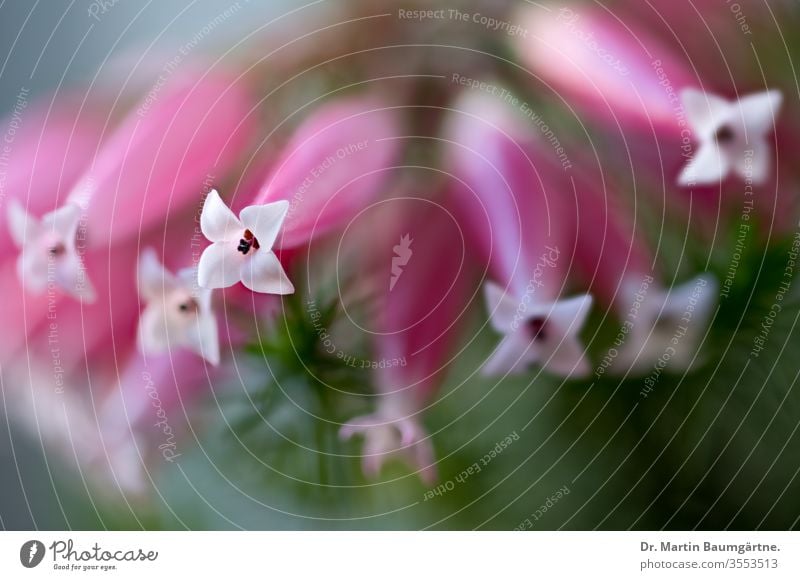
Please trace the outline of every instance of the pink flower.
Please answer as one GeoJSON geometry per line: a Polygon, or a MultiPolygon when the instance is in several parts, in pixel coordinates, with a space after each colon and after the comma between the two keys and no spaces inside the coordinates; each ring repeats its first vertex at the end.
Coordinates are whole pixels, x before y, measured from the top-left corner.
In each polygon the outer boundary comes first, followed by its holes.
{"type": "Polygon", "coordinates": [[[375,198],[386,178],[386,172],[397,159],[399,148],[398,140],[400,133],[395,113],[386,103],[372,97],[348,97],[322,105],[309,116],[295,132],[260,189],[253,203],[262,204],[285,200],[290,203],[283,230],[276,242],[277,248],[288,249],[305,245],[313,238],[320,238],[334,229],[345,225],[357,213],[375,198]]]}
{"type": "Polygon", "coordinates": [[[230,287],[240,281],[249,289],[255,292],[284,295],[294,293],[294,287],[288,278],[278,258],[271,249],[282,228],[289,205],[285,200],[259,205],[252,205],[242,209],[238,219],[224,203],[216,190],[212,190],[206,197],[201,216],[201,228],[204,236],[213,243],[203,251],[199,261],[197,275],[200,286],[209,289],[230,287]]]}
{"type": "Polygon", "coordinates": [[[738,174],[743,180],[762,185],[767,180],[772,170],[771,146],[766,138],[773,129],[782,100],[781,92],[774,90],[740,97],[732,103],[718,96],[687,88],[681,94],[689,123],[700,145],[695,154],[678,177],[678,183],[683,186],[712,184],[721,181],[731,172],[738,174]]]}
{"type": "Polygon", "coordinates": [[[582,112],[607,123],[617,131],[621,122],[623,131],[636,129],[649,133],[651,124],[661,131],[679,132],[675,113],[680,109],[678,90],[698,84],[687,68],[659,41],[640,29],[632,31],[615,15],[603,9],[580,5],[568,5],[550,10],[528,5],[520,11],[519,17],[529,34],[515,38],[520,57],[531,70],[553,89],[566,92],[571,104],[578,104],[582,112]]]}
{"type": "Polygon", "coordinates": [[[578,376],[588,374],[589,367],[578,335],[591,307],[591,296],[582,295],[566,299],[560,297],[565,288],[572,228],[569,215],[562,206],[565,193],[547,187],[554,181],[546,175],[551,171],[543,154],[524,129],[524,120],[516,118],[500,101],[483,94],[471,93],[463,96],[454,107],[446,133],[449,164],[453,173],[463,184],[458,193],[458,202],[469,226],[469,233],[489,266],[489,274],[493,281],[486,283],[485,292],[492,327],[504,337],[483,368],[491,375],[524,372],[531,364],[537,364],[554,373],[565,376],[578,376]]]}
{"type": "Polygon", "coordinates": [[[373,261],[368,258],[360,262],[364,275],[374,272],[378,275],[368,282],[378,288],[378,328],[374,334],[374,384],[379,394],[374,414],[352,419],[341,428],[341,436],[347,439],[358,433],[364,436],[363,469],[367,475],[376,476],[387,459],[397,456],[413,467],[427,485],[436,480],[436,474],[432,442],[422,423],[421,417],[455,359],[454,344],[470,300],[468,259],[461,229],[450,210],[439,202],[418,199],[391,200],[383,209],[364,218],[373,222],[366,239],[370,245],[365,251],[380,260],[373,261]]]}
{"type": "MultiPolygon", "coordinates": [[[[56,290],[57,276],[64,276],[61,281],[70,286],[67,268],[59,267],[59,259],[68,257],[66,252],[51,257],[50,248],[49,240],[60,237],[54,225],[64,226],[64,219],[51,219],[91,159],[100,142],[102,125],[89,115],[81,114],[80,102],[68,97],[62,97],[55,103],[38,102],[26,105],[3,123],[4,127],[14,127],[13,133],[8,133],[8,156],[3,158],[0,175],[0,201],[3,205],[6,227],[0,228],[0,292],[3,296],[0,306],[0,316],[7,330],[0,338],[0,361],[4,361],[24,345],[27,334],[45,320],[49,309],[61,301],[61,292],[47,290],[48,282],[56,290]],[[38,293],[28,294],[20,281],[29,279],[43,263],[52,265],[50,280],[33,280],[38,293]],[[18,248],[26,237],[31,239],[38,248],[22,256],[18,248]],[[46,224],[40,219],[49,213],[46,224]]],[[[67,240],[64,249],[75,241],[67,240]]]]}
{"type": "Polygon", "coordinates": [[[203,389],[223,381],[225,371],[198,364],[195,353],[184,350],[166,354],[144,355],[133,353],[118,373],[114,386],[96,400],[97,417],[95,430],[100,434],[101,444],[88,449],[85,458],[95,472],[109,473],[122,492],[140,495],[150,487],[148,483],[161,466],[168,467],[178,462],[189,445],[184,436],[192,426],[190,409],[203,389]]]}
{"type": "MultiPolygon", "coordinates": [[[[707,329],[717,298],[717,283],[711,275],[703,274],[679,285],[666,288],[655,268],[655,262],[646,242],[639,234],[641,226],[629,218],[628,213],[613,195],[605,195],[596,184],[602,182],[591,174],[574,170],[573,175],[577,196],[576,201],[577,236],[575,247],[575,269],[603,305],[612,308],[621,321],[621,326],[611,352],[611,371],[617,374],[650,372],[659,360],[666,361],[663,366],[686,370],[695,360],[695,355],[707,329]]],[[[613,189],[613,183],[604,182],[613,189]]]]}
{"type": "Polygon", "coordinates": [[[166,216],[197,202],[205,182],[219,180],[240,158],[253,135],[254,119],[250,117],[254,105],[241,81],[234,76],[213,71],[202,76],[180,75],[154,94],[150,94],[133,109],[109,138],[70,195],[70,200],[83,208],[86,215],[89,246],[104,246],[164,223],[166,216]]]}
{"type": "Polygon", "coordinates": [[[527,66],[553,90],[564,92],[570,106],[576,106],[579,112],[603,123],[609,131],[610,143],[624,153],[623,159],[632,163],[634,171],[658,179],[662,168],[666,169],[667,183],[685,186],[705,186],[718,184],[732,171],[762,184],[772,172],[770,148],[764,137],[772,130],[781,99],[779,90],[764,91],[758,94],[740,94],[737,86],[731,89],[737,97],[730,103],[715,94],[714,77],[705,77],[703,66],[709,59],[687,60],[651,32],[652,27],[636,26],[636,21],[604,8],[569,6],[550,11],[537,7],[526,7],[519,14],[531,33],[516,39],[518,52],[527,66]]]}
{"type": "Polygon", "coordinates": [[[185,268],[174,274],[165,268],[152,248],[143,250],[139,260],[138,283],[140,297],[148,302],[140,318],[138,339],[139,349],[144,353],[159,353],[168,352],[173,348],[186,347],[207,360],[211,365],[218,365],[220,360],[219,338],[216,318],[211,305],[211,290],[199,287],[196,268],[185,268]]]}
{"type": "Polygon", "coordinates": [[[243,91],[231,78],[221,75],[208,75],[204,77],[181,76],[166,87],[162,95],[150,96],[126,119],[91,160],[84,160],[84,175],[72,189],[64,204],[38,219],[19,205],[10,205],[8,216],[16,244],[20,247],[19,276],[24,286],[33,293],[42,293],[50,280],[61,291],[88,302],[93,301],[95,296],[91,279],[87,278],[81,257],[89,248],[107,247],[125,238],[166,222],[168,213],[178,211],[196,198],[206,180],[229,167],[242,152],[251,125],[245,121],[250,111],[250,103],[243,91]]]}

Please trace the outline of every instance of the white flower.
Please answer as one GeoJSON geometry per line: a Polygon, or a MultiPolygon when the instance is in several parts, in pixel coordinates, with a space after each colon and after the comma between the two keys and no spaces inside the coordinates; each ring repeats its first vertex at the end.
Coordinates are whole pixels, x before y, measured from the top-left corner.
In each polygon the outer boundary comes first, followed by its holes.
{"type": "Polygon", "coordinates": [[[207,288],[222,288],[231,286],[240,281],[249,289],[256,292],[282,295],[294,293],[294,289],[272,248],[288,211],[289,203],[284,200],[268,204],[250,206],[243,209],[238,219],[223,202],[216,190],[211,190],[206,198],[201,215],[201,231],[213,243],[202,253],[198,266],[198,278],[200,286],[207,288]]]}
{"type": "Polygon", "coordinates": [[[364,445],[362,459],[362,470],[367,477],[377,477],[385,461],[391,458],[399,458],[415,470],[426,485],[432,485],[437,479],[433,449],[430,437],[413,415],[395,418],[396,413],[381,411],[374,414],[355,418],[340,428],[340,438],[347,440],[357,433],[364,436],[364,445]]]}
{"type": "Polygon", "coordinates": [[[681,95],[688,122],[694,132],[699,143],[697,151],[678,177],[678,184],[682,186],[711,184],[721,181],[732,171],[754,183],[762,183],[768,178],[771,162],[771,151],[766,137],[773,128],[782,100],[781,91],[773,90],[744,96],[733,102],[693,89],[685,89],[681,95]]]}
{"type": "Polygon", "coordinates": [[[635,374],[652,371],[656,365],[687,370],[696,356],[698,346],[706,330],[718,296],[718,286],[716,280],[709,275],[704,274],[670,290],[653,287],[641,290],[641,281],[629,280],[623,283],[622,294],[631,308],[625,323],[628,330],[624,343],[619,349],[619,354],[613,362],[613,368],[616,375],[631,372],[635,374]]]}
{"type": "Polygon", "coordinates": [[[483,374],[490,375],[518,374],[528,371],[531,365],[540,365],[549,372],[566,377],[579,377],[587,375],[590,369],[579,336],[592,305],[592,296],[582,295],[549,303],[526,304],[508,294],[499,286],[488,281],[484,287],[492,327],[505,337],[484,365],[483,374]]]}
{"type": "Polygon", "coordinates": [[[196,282],[196,273],[194,269],[188,268],[180,271],[177,276],[166,270],[152,249],[146,249],[141,255],[138,268],[138,286],[140,296],[147,302],[139,320],[138,342],[141,353],[164,353],[175,347],[186,347],[204,358],[213,365],[218,365],[220,358],[219,339],[216,319],[211,308],[211,289],[199,288],[196,282]]]}
{"type": "Polygon", "coordinates": [[[43,293],[49,285],[54,285],[67,294],[88,303],[94,301],[95,293],[76,248],[76,236],[81,210],[77,205],[70,203],[37,219],[28,214],[18,201],[12,199],[9,204],[7,217],[11,236],[17,246],[21,251],[17,264],[17,270],[21,282],[28,292],[39,294],[43,293]]]}

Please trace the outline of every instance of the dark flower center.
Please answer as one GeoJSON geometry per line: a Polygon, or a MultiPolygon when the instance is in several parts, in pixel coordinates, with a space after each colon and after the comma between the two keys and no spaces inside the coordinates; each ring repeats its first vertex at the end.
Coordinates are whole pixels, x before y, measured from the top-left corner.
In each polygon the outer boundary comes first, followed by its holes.
{"type": "Polygon", "coordinates": [[[188,298],[188,299],[178,304],[178,308],[180,312],[185,313],[195,313],[199,310],[199,306],[196,300],[192,298],[188,298]]]}
{"type": "Polygon", "coordinates": [[[732,128],[728,125],[723,125],[715,132],[714,137],[716,143],[721,144],[728,144],[734,141],[735,137],[735,134],[732,128]]]}
{"type": "Polygon", "coordinates": [[[240,241],[237,250],[245,255],[249,252],[251,248],[256,249],[260,247],[257,240],[249,229],[246,229],[240,241]]]}
{"type": "Polygon", "coordinates": [[[529,332],[531,336],[533,341],[539,341],[546,340],[547,336],[545,330],[545,319],[540,317],[531,319],[527,323],[527,327],[529,332]]]}
{"type": "Polygon", "coordinates": [[[63,255],[66,251],[65,244],[58,242],[49,247],[48,251],[51,256],[56,257],[63,255]]]}

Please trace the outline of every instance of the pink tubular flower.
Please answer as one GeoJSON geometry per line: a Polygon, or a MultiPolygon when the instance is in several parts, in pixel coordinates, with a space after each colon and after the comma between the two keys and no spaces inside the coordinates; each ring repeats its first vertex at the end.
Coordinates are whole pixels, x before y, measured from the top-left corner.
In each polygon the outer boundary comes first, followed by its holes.
{"type": "Polygon", "coordinates": [[[276,241],[276,246],[281,249],[290,249],[307,244],[313,238],[318,238],[343,225],[375,197],[385,179],[385,172],[396,161],[399,149],[397,138],[401,135],[394,110],[385,103],[373,97],[347,97],[321,106],[303,122],[284,149],[284,154],[277,162],[255,198],[254,203],[263,204],[287,200],[289,205],[283,230],[276,241]]]}
{"type": "Polygon", "coordinates": [[[374,334],[374,384],[379,394],[374,414],[353,419],[342,427],[341,435],[345,440],[356,434],[364,435],[363,469],[366,475],[376,476],[387,459],[396,456],[415,468],[424,482],[430,485],[436,478],[433,447],[421,421],[421,416],[441,383],[453,359],[454,341],[470,299],[468,272],[463,232],[451,212],[444,206],[431,200],[391,201],[391,210],[373,223],[368,252],[384,259],[376,262],[380,273],[372,282],[379,285],[379,328],[374,334]],[[416,211],[395,211],[399,204],[416,207],[416,211]]]}
{"type": "Polygon", "coordinates": [[[373,98],[348,98],[323,106],[303,122],[286,147],[283,157],[277,162],[250,205],[242,210],[238,217],[231,212],[216,192],[212,191],[206,199],[201,218],[203,233],[212,243],[201,256],[198,272],[200,285],[209,288],[225,288],[241,281],[251,291],[270,294],[292,294],[294,287],[273,250],[291,250],[303,246],[345,224],[374,198],[397,152],[398,127],[392,110],[373,98]]]}
{"type": "Polygon", "coordinates": [[[176,212],[196,199],[205,182],[228,169],[239,156],[247,142],[251,124],[246,121],[251,105],[242,88],[226,75],[209,75],[199,78],[190,75],[177,78],[158,93],[151,93],[122,123],[85,167],[85,172],[64,201],[39,220],[17,204],[9,207],[9,217],[14,238],[21,251],[19,274],[28,291],[40,294],[50,281],[63,292],[89,303],[96,298],[91,279],[86,276],[81,256],[94,248],[110,247],[118,242],[166,221],[168,214],[176,212]]]}
{"type": "Polygon", "coordinates": [[[776,90],[742,94],[737,86],[730,89],[735,98],[729,102],[716,94],[700,70],[693,75],[690,63],[643,27],[637,27],[610,9],[572,6],[550,11],[537,7],[525,7],[519,15],[533,34],[517,38],[517,48],[523,60],[533,72],[556,90],[563,91],[570,105],[577,104],[580,112],[603,122],[620,136],[620,145],[636,164],[643,159],[646,173],[654,174],[662,164],[667,172],[667,182],[684,187],[715,185],[733,173],[762,184],[772,172],[770,147],[765,138],[773,129],[781,100],[781,93],[776,90]]]}
{"type": "Polygon", "coordinates": [[[254,105],[241,81],[227,74],[212,72],[199,77],[193,74],[180,76],[158,91],[152,90],[127,117],[103,147],[80,182],[71,192],[70,200],[83,208],[87,221],[89,246],[104,246],[162,223],[167,215],[196,202],[204,183],[225,173],[240,158],[252,135],[253,120],[248,118],[254,105]]]}
{"type": "Polygon", "coordinates": [[[0,363],[24,344],[26,335],[46,317],[49,310],[61,301],[61,294],[56,287],[56,277],[67,274],[57,263],[56,255],[51,255],[51,250],[60,251],[59,245],[48,246],[48,241],[59,237],[56,225],[63,226],[63,220],[53,218],[69,191],[82,174],[100,143],[102,127],[91,115],[81,113],[80,102],[66,96],[55,103],[21,101],[21,105],[3,124],[9,131],[6,137],[7,153],[2,160],[2,177],[0,181],[0,199],[7,227],[0,228],[0,291],[4,297],[0,304],[0,316],[7,330],[0,339],[0,363]],[[44,284],[40,280],[33,286],[37,293],[27,293],[21,281],[43,265],[45,271],[44,284]],[[20,251],[26,239],[34,237],[36,231],[35,249],[27,253],[20,251]]]}
{"type": "Polygon", "coordinates": [[[489,274],[493,280],[484,285],[492,328],[505,337],[483,368],[487,374],[521,373],[534,363],[564,377],[585,375],[589,368],[578,335],[591,307],[592,297],[586,294],[562,300],[566,277],[572,234],[571,220],[564,210],[563,197],[570,193],[547,188],[553,181],[546,176],[551,169],[543,152],[526,134],[524,127],[502,103],[485,94],[464,94],[454,107],[446,134],[449,142],[448,158],[451,170],[463,184],[458,196],[459,205],[470,227],[469,232],[489,266],[489,274]]]}
{"type": "Polygon", "coordinates": [[[678,132],[676,113],[680,107],[678,91],[684,87],[697,85],[692,76],[660,42],[640,30],[631,31],[611,13],[601,8],[567,5],[549,11],[533,5],[520,10],[519,17],[531,34],[515,39],[520,56],[534,74],[557,90],[564,91],[572,104],[575,98],[583,111],[615,126],[620,121],[624,131],[638,128],[649,133],[651,124],[661,131],[678,132]]]}
{"type": "Polygon", "coordinates": [[[60,374],[57,379],[49,365],[16,364],[4,369],[4,377],[21,387],[7,391],[7,404],[21,420],[49,446],[59,451],[64,461],[83,471],[98,493],[108,496],[120,494],[132,500],[145,495],[156,472],[178,462],[183,454],[183,437],[187,428],[187,407],[194,403],[205,386],[220,379],[221,374],[204,365],[198,365],[196,356],[188,351],[144,357],[132,350],[120,354],[114,362],[110,341],[105,349],[92,352],[94,359],[87,367],[60,374]]]}
{"type": "MultiPolygon", "coordinates": [[[[22,106],[2,121],[2,127],[9,127],[6,139],[6,152],[1,161],[3,170],[0,182],[0,199],[6,214],[15,200],[25,212],[37,217],[57,210],[90,162],[101,141],[102,124],[87,111],[81,111],[80,102],[71,96],[61,96],[53,103],[41,101],[29,104],[25,101],[21,101],[22,106]]],[[[16,254],[10,228],[0,228],[0,252],[3,256],[16,254]]],[[[93,105],[87,104],[85,109],[90,109],[93,105]]]]}

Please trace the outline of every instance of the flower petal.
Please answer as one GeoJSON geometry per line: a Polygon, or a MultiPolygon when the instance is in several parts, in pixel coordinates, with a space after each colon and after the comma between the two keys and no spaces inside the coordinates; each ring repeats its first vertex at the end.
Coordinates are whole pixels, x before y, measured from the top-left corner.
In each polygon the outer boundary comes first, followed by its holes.
{"type": "Polygon", "coordinates": [[[746,180],[751,180],[755,184],[763,184],[769,177],[772,164],[772,156],[770,147],[764,139],[761,138],[756,142],[751,141],[752,145],[750,150],[751,154],[745,152],[736,161],[734,167],[737,174],[746,180]]]}
{"type": "Polygon", "coordinates": [[[168,324],[164,301],[158,300],[153,303],[148,305],[140,316],[137,339],[140,352],[144,354],[160,354],[168,351],[170,344],[170,334],[167,328],[168,324]]]}
{"type": "Polygon", "coordinates": [[[660,357],[665,357],[666,365],[686,370],[696,355],[698,342],[707,328],[718,294],[718,285],[715,278],[707,274],[703,274],[668,291],[652,288],[643,300],[637,317],[612,366],[614,374],[624,374],[630,372],[637,374],[652,370],[660,357]]]}
{"type": "Polygon", "coordinates": [[[778,90],[771,90],[744,96],[739,101],[742,122],[745,128],[748,142],[752,143],[764,136],[774,127],[775,120],[782,103],[782,93],[778,90]]]}
{"type": "Polygon", "coordinates": [[[240,213],[241,221],[245,227],[251,231],[258,241],[261,250],[269,250],[272,248],[284,221],[289,207],[289,202],[284,200],[274,202],[262,205],[255,205],[244,208],[240,213]]]}
{"type": "Polygon", "coordinates": [[[294,293],[294,288],[277,257],[273,252],[260,249],[255,251],[241,263],[241,281],[246,287],[255,292],[271,294],[285,295],[294,293]]]}
{"type": "Polygon", "coordinates": [[[483,376],[497,376],[509,374],[515,375],[528,371],[528,366],[534,362],[538,354],[537,350],[526,333],[518,331],[506,335],[486,361],[481,370],[483,376]]]}
{"type": "Polygon", "coordinates": [[[26,291],[32,294],[40,294],[44,292],[48,282],[48,264],[46,256],[42,252],[37,252],[35,247],[33,248],[23,248],[17,261],[17,272],[19,279],[26,291]]]}
{"type": "Polygon", "coordinates": [[[206,360],[212,365],[217,366],[220,361],[220,352],[218,328],[216,318],[212,311],[200,311],[194,324],[191,324],[187,329],[187,333],[185,344],[195,352],[206,360]]]}
{"type": "Polygon", "coordinates": [[[701,139],[710,137],[729,114],[731,107],[730,103],[721,97],[692,88],[682,90],[680,96],[689,123],[701,139]]]}
{"type": "Polygon", "coordinates": [[[90,303],[96,301],[96,294],[94,288],[83,264],[79,256],[73,251],[67,251],[67,253],[55,260],[54,269],[53,273],[56,284],[66,293],[80,300],[85,303],[90,303]]]}
{"type": "Polygon", "coordinates": [[[138,290],[141,297],[148,301],[151,301],[162,297],[168,292],[174,289],[177,285],[177,281],[173,275],[165,269],[163,265],[159,260],[155,251],[153,248],[145,248],[141,254],[138,265],[138,290]]]}
{"type": "Polygon", "coordinates": [[[229,240],[238,240],[241,236],[244,230],[244,226],[223,201],[216,190],[212,189],[207,195],[202,210],[200,223],[202,232],[207,239],[213,242],[219,242],[229,240]]]}
{"type": "Polygon", "coordinates": [[[210,311],[213,289],[201,287],[198,281],[198,269],[196,266],[182,269],[178,271],[177,276],[179,282],[184,288],[188,290],[191,295],[195,297],[200,307],[201,311],[210,311]]]}
{"type": "Polygon", "coordinates": [[[590,372],[590,368],[588,360],[585,354],[585,350],[577,335],[571,333],[563,338],[549,358],[541,362],[548,372],[564,377],[579,378],[587,376],[590,372]]]}
{"type": "Polygon", "coordinates": [[[490,314],[490,324],[497,331],[503,334],[507,334],[515,330],[514,325],[518,322],[517,319],[518,302],[512,298],[511,294],[506,292],[501,286],[488,280],[484,285],[484,294],[488,310],[490,314]]]}
{"type": "Polygon", "coordinates": [[[436,479],[435,458],[430,438],[422,426],[413,419],[406,418],[398,420],[390,420],[379,412],[375,414],[354,418],[340,428],[340,438],[347,440],[357,433],[364,436],[364,444],[362,460],[362,469],[365,475],[373,478],[378,476],[385,461],[393,457],[400,457],[415,470],[425,484],[433,484],[436,479]],[[400,440],[404,433],[414,433],[414,438],[406,443],[400,440]]]}
{"type": "Polygon", "coordinates": [[[711,184],[720,181],[728,172],[730,168],[730,161],[728,155],[713,144],[707,143],[700,146],[698,150],[694,156],[684,168],[678,178],[678,184],[682,186],[701,185],[711,184]]]}
{"type": "Polygon", "coordinates": [[[230,287],[240,281],[240,273],[244,259],[243,255],[238,251],[236,243],[220,241],[212,244],[204,250],[199,260],[197,272],[199,286],[210,289],[230,287]]]}
{"type": "Polygon", "coordinates": [[[54,211],[44,215],[41,221],[42,227],[45,232],[51,232],[63,240],[65,244],[69,246],[74,244],[75,237],[77,230],[81,212],[80,207],[72,203],[68,203],[54,211]]]}
{"type": "Polygon", "coordinates": [[[26,240],[34,239],[39,231],[39,221],[35,218],[28,214],[20,202],[14,198],[9,201],[7,216],[10,234],[17,247],[21,248],[26,244],[26,240]]]}
{"type": "Polygon", "coordinates": [[[593,299],[591,295],[585,294],[557,301],[553,306],[549,315],[549,320],[561,328],[568,329],[567,332],[571,334],[578,334],[581,330],[592,307],[593,299]]]}

